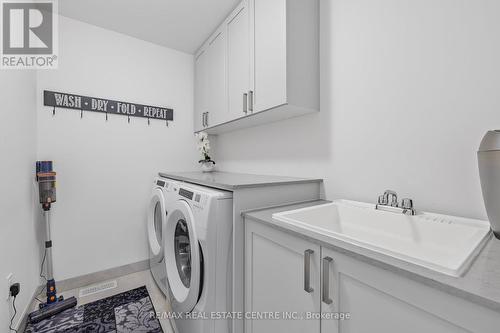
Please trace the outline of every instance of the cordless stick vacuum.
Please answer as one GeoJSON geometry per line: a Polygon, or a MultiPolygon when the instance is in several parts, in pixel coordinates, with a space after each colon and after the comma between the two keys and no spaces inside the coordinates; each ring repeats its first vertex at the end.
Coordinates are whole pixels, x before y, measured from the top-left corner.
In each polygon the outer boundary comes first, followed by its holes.
{"type": "Polygon", "coordinates": [[[65,300],[62,296],[57,296],[56,284],[53,276],[52,243],[50,231],[50,214],[51,204],[56,202],[56,172],[53,172],[52,161],[37,161],[36,166],[36,178],[39,185],[39,196],[43,211],[46,227],[45,255],[46,267],[46,303],[41,303],[38,310],[29,314],[28,318],[30,323],[36,323],[53,316],[65,310],[76,306],[77,302],[76,298],[72,297],[65,300]]]}

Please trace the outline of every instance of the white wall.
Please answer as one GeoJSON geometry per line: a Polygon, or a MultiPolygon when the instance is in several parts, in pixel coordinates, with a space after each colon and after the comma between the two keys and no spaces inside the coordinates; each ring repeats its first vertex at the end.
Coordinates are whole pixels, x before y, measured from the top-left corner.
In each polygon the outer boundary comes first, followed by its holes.
{"type": "Polygon", "coordinates": [[[14,322],[14,327],[20,318],[36,288],[39,284],[38,269],[39,260],[40,228],[34,221],[34,175],[36,155],[36,102],[35,89],[36,77],[33,71],[25,71],[9,70],[0,72],[0,178],[2,189],[0,193],[0,298],[0,332],[8,332],[8,324],[13,313],[10,300],[6,301],[8,286],[6,278],[9,273],[14,273],[14,282],[21,283],[21,291],[17,298],[16,303],[18,314],[14,322]]]}
{"type": "Polygon", "coordinates": [[[473,217],[486,218],[477,171],[476,151],[485,130],[500,127],[500,41],[498,37],[500,2],[492,0],[322,0],[321,19],[321,113],[222,135],[217,138],[215,148],[218,166],[227,171],[319,177],[326,179],[326,194],[329,199],[344,198],[373,202],[386,189],[394,189],[402,196],[414,197],[416,208],[473,217]]]}
{"type": "Polygon", "coordinates": [[[73,20],[61,17],[60,23],[59,70],[39,72],[37,88],[38,106],[38,158],[53,160],[58,179],[58,197],[53,209],[53,230],[55,277],[59,280],[148,259],[148,248],[145,223],[153,178],[162,170],[191,170],[196,168],[197,156],[193,134],[193,57],[189,55],[73,20]],[[174,120],[167,129],[164,121],[152,120],[149,127],[145,118],[131,118],[131,123],[127,124],[127,117],[110,115],[107,123],[103,114],[86,112],[81,120],[79,111],[59,109],[52,118],[52,109],[43,106],[42,95],[44,89],[174,108],[174,120]]]}

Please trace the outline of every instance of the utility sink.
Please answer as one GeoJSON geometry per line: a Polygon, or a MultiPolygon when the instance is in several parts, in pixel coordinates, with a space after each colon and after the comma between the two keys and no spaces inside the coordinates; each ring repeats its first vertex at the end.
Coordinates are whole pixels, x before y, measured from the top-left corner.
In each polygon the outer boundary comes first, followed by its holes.
{"type": "Polygon", "coordinates": [[[345,200],[338,200],[330,203],[289,211],[273,214],[273,219],[300,227],[311,232],[349,243],[354,245],[455,277],[462,275],[472,262],[489,238],[490,234],[490,226],[488,221],[483,221],[443,215],[420,212],[413,216],[379,210],[375,210],[375,205],[345,200]]]}

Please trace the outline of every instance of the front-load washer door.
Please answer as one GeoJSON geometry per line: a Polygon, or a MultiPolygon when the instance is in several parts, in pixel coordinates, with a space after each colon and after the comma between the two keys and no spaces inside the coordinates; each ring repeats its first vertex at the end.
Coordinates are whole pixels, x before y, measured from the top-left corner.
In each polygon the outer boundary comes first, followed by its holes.
{"type": "Polygon", "coordinates": [[[147,224],[149,244],[152,255],[160,263],[163,259],[163,229],[166,224],[166,214],[164,197],[162,191],[159,189],[154,189],[152,195],[148,211],[148,219],[147,224]]]}
{"type": "Polygon", "coordinates": [[[174,311],[184,312],[188,312],[192,311],[198,300],[201,283],[200,279],[201,275],[201,262],[200,250],[193,217],[192,211],[188,204],[183,200],[178,200],[174,205],[167,219],[165,238],[165,259],[167,271],[167,277],[171,295],[173,296],[172,305],[174,311]]]}

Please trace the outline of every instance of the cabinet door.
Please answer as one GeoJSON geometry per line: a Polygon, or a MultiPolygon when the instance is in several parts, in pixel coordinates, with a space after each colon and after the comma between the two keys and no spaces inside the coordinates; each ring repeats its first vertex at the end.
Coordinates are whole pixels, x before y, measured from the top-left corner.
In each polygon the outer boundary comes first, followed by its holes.
{"type": "Polygon", "coordinates": [[[253,81],[253,92],[254,112],[258,112],[287,103],[287,88],[286,84],[287,80],[287,59],[286,55],[287,51],[286,37],[287,33],[286,10],[286,0],[253,0],[253,44],[253,66],[252,70],[254,78],[253,81]]]}
{"type": "Polygon", "coordinates": [[[241,117],[247,114],[248,110],[248,94],[250,89],[249,85],[250,69],[250,59],[249,14],[248,1],[244,0],[233,12],[227,20],[227,35],[228,93],[228,120],[233,120],[241,117]]]}
{"type": "Polygon", "coordinates": [[[206,50],[208,79],[207,88],[207,103],[208,107],[207,110],[206,125],[209,127],[222,123],[224,120],[227,108],[226,91],[226,58],[225,35],[224,29],[220,28],[209,40],[208,45],[206,50]]]}
{"type": "Polygon", "coordinates": [[[204,114],[208,109],[208,102],[207,98],[208,94],[208,74],[207,61],[206,50],[201,50],[198,54],[195,59],[195,83],[194,92],[195,96],[194,115],[194,130],[199,131],[203,129],[204,125],[204,114]]]}
{"type": "Polygon", "coordinates": [[[245,318],[245,333],[274,333],[278,332],[295,333],[320,333],[320,319],[305,319],[308,313],[320,314],[320,261],[320,247],[307,241],[258,223],[247,220],[245,226],[245,312],[257,315],[267,313],[279,313],[279,319],[259,319],[245,318]],[[304,319],[300,319],[302,315],[304,319]]]}
{"type": "Polygon", "coordinates": [[[473,318],[487,314],[488,310],[484,309],[479,310],[462,300],[420,284],[401,275],[392,273],[359,261],[341,254],[334,254],[337,272],[338,306],[339,311],[350,314],[349,320],[339,321],[339,331],[343,333],[374,332],[396,332],[415,333],[428,332],[451,333],[480,332],[493,332],[493,330],[484,329],[484,325],[497,328],[497,324],[488,323],[488,320],[477,320],[481,325],[475,325],[473,318]]]}

